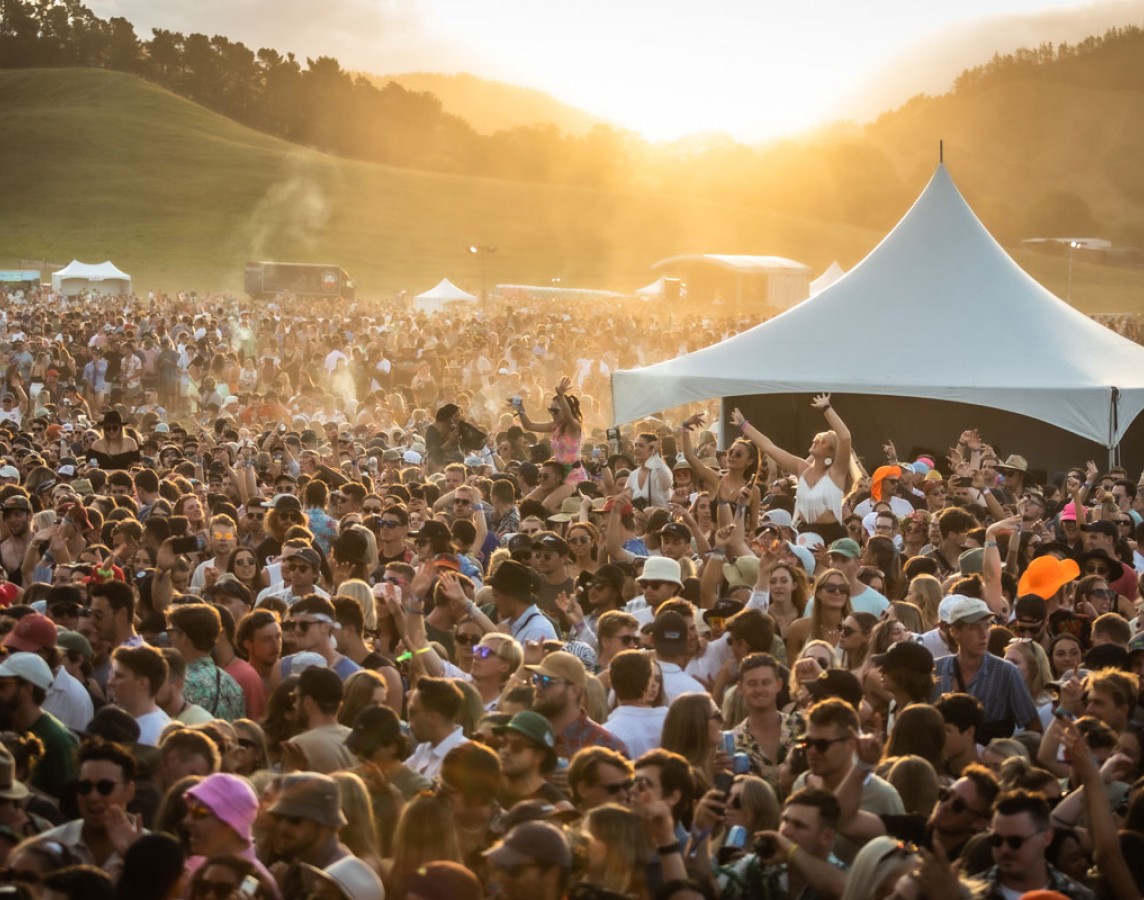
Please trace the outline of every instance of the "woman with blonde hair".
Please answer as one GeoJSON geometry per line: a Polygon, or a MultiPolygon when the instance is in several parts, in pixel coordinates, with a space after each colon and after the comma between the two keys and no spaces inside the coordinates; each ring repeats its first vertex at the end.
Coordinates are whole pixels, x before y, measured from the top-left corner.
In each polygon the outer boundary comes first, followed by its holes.
{"type": "Polygon", "coordinates": [[[344,684],[343,702],[338,712],[338,723],[352,728],[360,712],[368,707],[387,706],[388,686],[386,680],[376,671],[369,669],[361,669],[349,675],[344,684]]]}
{"type": "Polygon", "coordinates": [[[798,657],[792,662],[788,686],[792,701],[782,712],[787,713],[808,708],[812,701],[807,685],[816,679],[820,673],[836,666],[837,660],[835,649],[827,641],[811,640],[803,646],[798,657]],[[817,664],[817,668],[811,676],[809,667],[798,664],[805,660],[812,660],[817,664]]]}
{"type": "Polygon", "coordinates": [[[628,808],[614,803],[609,803],[594,808],[587,814],[580,832],[586,840],[584,873],[580,883],[607,891],[613,895],[639,898],[647,896],[645,873],[652,856],[652,851],[643,822],[639,815],[628,808]]]}
{"type": "Polygon", "coordinates": [[[1038,715],[1045,730],[1051,723],[1055,697],[1048,689],[1048,685],[1053,679],[1051,667],[1048,656],[1040,644],[1029,638],[1016,638],[1008,641],[1003,658],[1017,666],[1021,673],[1038,710],[1038,715]]]}
{"type": "Polygon", "coordinates": [[[338,585],[336,592],[338,596],[350,597],[358,602],[362,609],[364,620],[364,627],[366,634],[374,634],[378,628],[378,619],[377,606],[372,589],[368,583],[360,579],[349,579],[338,585]]]}
{"type": "Polygon", "coordinates": [[[844,620],[841,628],[838,648],[841,652],[841,667],[853,670],[860,668],[867,658],[871,634],[879,619],[874,614],[863,612],[854,612],[844,620]]]}
{"type": "Polygon", "coordinates": [[[892,894],[898,881],[901,877],[914,871],[921,861],[917,854],[896,838],[884,835],[873,839],[860,850],[854,860],[846,879],[846,888],[840,900],[883,900],[892,894]]]}
{"type": "Polygon", "coordinates": [[[348,823],[339,830],[338,839],[381,877],[383,869],[377,829],[371,800],[365,784],[359,776],[347,771],[334,771],[330,776],[338,783],[342,810],[348,823]]]}
{"type": "Polygon", "coordinates": [[[938,609],[943,597],[941,582],[933,575],[921,574],[914,577],[910,582],[905,599],[917,606],[920,611],[924,629],[928,631],[938,627],[939,621],[938,609]]]}
{"type": "Polygon", "coordinates": [[[902,755],[891,758],[885,778],[898,792],[902,800],[907,815],[914,814],[928,818],[936,805],[942,784],[940,776],[931,761],[916,755],[902,755]]]}
{"type": "Polygon", "coordinates": [[[260,725],[249,719],[237,719],[232,723],[236,734],[236,743],[231,755],[234,773],[248,778],[257,772],[271,769],[266,737],[260,725]]]}
{"type": "Polygon", "coordinates": [[[442,861],[464,864],[451,803],[431,793],[420,793],[403,807],[393,838],[393,857],[385,863],[386,872],[383,877],[387,889],[386,896],[404,897],[406,892],[404,885],[406,878],[428,863],[442,861]]]}
{"type": "Polygon", "coordinates": [[[813,606],[810,616],[796,620],[790,627],[787,634],[788,659],[797,659],[804,643],[810,640],[824,640],[833,648],[838,645],[842,621],[852,613],[850,601],[850,586],[848,577],[839,569],[829,568],[818,575],[815,581],[813,606]]]}

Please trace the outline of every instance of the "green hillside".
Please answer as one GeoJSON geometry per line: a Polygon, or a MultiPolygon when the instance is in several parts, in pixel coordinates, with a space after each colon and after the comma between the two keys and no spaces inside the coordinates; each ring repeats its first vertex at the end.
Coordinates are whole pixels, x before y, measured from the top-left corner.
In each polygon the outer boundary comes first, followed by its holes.
{"type": "Polygon", "coordinates": [[[393,75],[364,75],[380,88],[392,80],[410,91],[432,93],[440,100],[445,111],[463,119],[477,131],[486,134],[515,127],[552,124],[568,135],[583,135],[597,125],[605,124],[605,120],[582,109],[565,103],[542,91],[478,77],[468,73],[450,74],[418,72],[393,75]]]}
{"type": "MultiPolygon", "coordinates": [[[[488,281],[547,283],[557,276],[563,285],[629,290],[651,280],[650,263],[680,252],[766,253],[793,257],[821,270],[834,258],[849,268],[882,237],[881,229],[844,226],[738,206],[703,203],[692,194],[634,193],[434,174],[335,158],[249,130],[136,77],[91,68],[0,71],[0,109],[7,137],[0,144],[0,264],[10,265],[22,258],[97,261],[110,258],[135,276],[137,289],[240,289],[243,263],[252,258],[331,262],[346,266],[367,296],[426,289],[446,275],[470,289],[480,289],[481,273],[467,249],[473,242],[499,248],[489,261],[488,281]]],[[[1144,310],[1140,273],[1076,264],[1073,280],[1073,302],[1093,310],[1144,310]]],[[[1017,259],[1050,288],[1064,294],[1065,262],[1021,253],[1017,259]]],[[[904,195],[899,215],[928,178],[930,166],[900,177],[904,195]]],[[[951,171],[972,201],[978,186],[955,161],[951,171]]],[[[1022,202],[1019,174],[1012,174],[1004,194],[1015,207],[1022,202]]]]}

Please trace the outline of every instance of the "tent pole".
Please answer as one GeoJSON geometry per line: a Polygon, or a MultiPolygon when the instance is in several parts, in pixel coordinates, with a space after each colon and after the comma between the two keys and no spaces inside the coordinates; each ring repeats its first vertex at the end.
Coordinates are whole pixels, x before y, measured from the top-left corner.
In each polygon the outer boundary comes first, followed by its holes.
{"type": "Polygon", "coordinates": [[[1112,386],[1110,397],[1110,428],[1108,449],[1109,453],[1109,469],[1119,464],[1119,442],[1116,438],[1118,427],[1118,404],[1120,391],[1118,387],[1112,386]]]}

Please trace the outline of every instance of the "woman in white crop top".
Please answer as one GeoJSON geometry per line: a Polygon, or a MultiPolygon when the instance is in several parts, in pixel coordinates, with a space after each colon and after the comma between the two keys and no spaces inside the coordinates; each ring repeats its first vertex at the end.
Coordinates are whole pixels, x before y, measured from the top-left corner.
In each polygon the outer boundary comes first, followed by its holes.
{"type": "Polygon", "coordinates": [[[828,543],[848,535],[842,522],[842,504],[851,457],[851,433],[831,404],[829,394],[820,394],[813,399],[812,406],[823,411],[831,430],[817,434],[813,440],[806,458],[800,458],[781,448],[749,423],[736,408],[732,414],[732,421],[764,454],[773,458],[781,467],[797,476],[798,486],[795,503],[794,521],[801,531],[814,531],[828,543]]]}

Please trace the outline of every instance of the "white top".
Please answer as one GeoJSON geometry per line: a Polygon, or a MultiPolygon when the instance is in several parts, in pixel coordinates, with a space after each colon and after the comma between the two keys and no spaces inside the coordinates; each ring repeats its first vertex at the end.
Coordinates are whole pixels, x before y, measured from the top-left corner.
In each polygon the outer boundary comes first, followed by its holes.
{"type": "Polygon", "coordinates": [[[707,641],[703,653],[691,659],[686,667],[685,672],[698,680],[713,683],[719,671],[725,663],[733,654],[730,646],[728,633],[724,633],[721,637],[713,641],[707,641]]]}
{"type": "Polygon", "coordinates": [[[139,744],[150,746],[158,746],[163,729],[169,724],[171,720],[168,714],[159,707],[155,710],[135,718],[140,728],[139,744]]]}
{"type": "MultiPolygon", "coordinates": [[[[290,607],[303,596],[293,594],[291,586],[285,581],[264,589],[259,592],[256,599],[255,606],[261,605],[263,601],[270,597],[280,597],[290,607]]],[[[313,593],[328,599],[330,594],[314,584],[306,594],[313,593]]]]}
{"type": "Polygon", "coordinates": [[[91,697],[86,688],[61,665],[55,674],[42,708],[59,719],[65,726],[74,731],[79,732],[85,731],[94,714],[94,707],[91,697]]]}
{"type": "Polygon", "coordinates": [[[677,664],[665,662],[656,658],[662,672],[664,693],[666,699],[669,703],[682,694],[695,692],[706,693],[707,689],[702,683],[686,673],[677,664]]]}
{"type": "Polygon", "coordinates": [[[630,758],[634,760],[649,750],[659,747],[661,743],[663,724],[669,707],[620,706],[614,710],[602,726],[607,731],[623,741],[628,749],[630,758]]]}
{"type": "Polygon", "coordinates": [[[438,775],[445,755],[454,747],[469,741],[464,737],[461,726],[456,726],[448,736],[435,746],[427,742],[419,744],[405,763],[407,767],[421,774],[431,781],[438,775]]]}
{"type": "Polygon", "coordinates": [[[512,635],[522,646],[527,641],[557,640],[558,636],[552,623],[534,604],[529,607],[516,619],[512,620],[509,624],[512,635]]]}
{"type": "Polygon", "coordinates": [[[645,498],[650,506],[665,508],[670,500],[673,484],[673,473],[659,454],[653,454],[644,464],[629,475],[625,486],[632,491],[632,499],[645,498]],[[645,473],[646,480],[640,485],[640,473],[645,473]]]}
{"type": "Polygon", "coordinates": [[[843,489],[837,485],[828,472],[812,486],[806,481],[805,473],[799,476],[795,503],[795,512],[793,518],[795,522],[812,524],[819,521],[826,513],[833,513],[836,522],[841,523],[843,519],[842,509],[843,489]]]}

